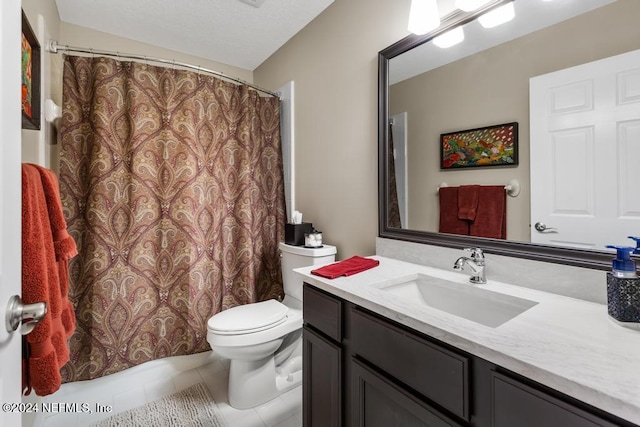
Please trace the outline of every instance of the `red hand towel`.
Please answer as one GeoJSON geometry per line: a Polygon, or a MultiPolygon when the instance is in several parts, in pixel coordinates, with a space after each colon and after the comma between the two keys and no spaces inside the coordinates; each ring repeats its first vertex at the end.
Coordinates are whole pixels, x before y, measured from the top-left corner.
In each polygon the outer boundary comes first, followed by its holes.
{"type": "Polygon", "coordinates": [[[478,191],[479,199],[477,212],[475,220],[471,223],[470,230],[470,235],[475,236],[502,239],[506,239],[506,192],[503,186],[481,186],[478,191]]]}
{"type": "Polygon", "coordinates": [[[439,189],[440,211],[439,232],[452,234],[467,235],[469,234],[469,222],[458,218],[458,187],[443,187],[439,189]]]}
{"type": "Polygon", "coordinates": [[[58,181],[54,172],[39,165],[32,165],[38,170],[42,182],[52,234],[55,255],[58,269],[60,300],[60,320],[64,329],[64,336],[55,335],[52,339],[57,355],[67,355],[69,351],[67,340],[75,331],[75,310],[68,297],[69,283],[68,261],[78,254],[75,240],[67,233],[67,226],[62,209],[58,181]]]}
{"type": "Polygon", "coordinates": [[[477,213],[478,199],[479,199],[478,194],[479,185],[467,185],[458,187],[458,219],[473,221],[475,218],[477,213]]]}
{"type": "Polygon", "coordinates": [[[42,182],[51,228],[53,238],[56,261],[69,260],[78,254],[76,244],[72,237],[67,233],[67,225],[62,211],[61,200],[57,178],[54,172],[39,165],[31,164],[39,171],[42,182]]]}
{"type": "Polygon", "coordinates": [[[372,259],[359,256],[354,256],[345,260],[322,267],[311,271],[312,274],[331,279],[342,276],[349,276],[370,269],[379,265],[379,261],[372,259]]]}
{"type": "Polygon", "coordinates": [[[53,393],[58,390],[61,384],[60,368],[69,360],[69,352],[67,340],[75,328],[75,317],[73,308],[67,296],[68,286],[67,260],[76,254],[75,242],[66,232],[66,224],[63,217],[58,194],[57,181],[53,172],[35,165],[24,164],[22,168],[22,297],[25,303],[46,302],[48,311],[44,318],[26,338],[29,349],[23,356],[28,358],[23,361],[23,389],[28,395],[32,389],[41,396],[53,393]]]}

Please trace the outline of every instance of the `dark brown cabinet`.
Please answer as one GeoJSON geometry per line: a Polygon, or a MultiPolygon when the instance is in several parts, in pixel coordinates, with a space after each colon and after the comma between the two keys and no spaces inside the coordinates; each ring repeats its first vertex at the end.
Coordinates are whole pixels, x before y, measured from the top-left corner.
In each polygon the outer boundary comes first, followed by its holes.
{"type": "Polygon", "coordinates": [[[303,347],[303,426],[308,427],[337,427],[345,425],[343,412],[344,404],[343,393],[345,389],[343,369],[343,310],[344,302],[338,298],[306,285],[303,290],[304,311],[303,347]]]}
{"type": "Polygon", "coordinates": [[[340,346],[304,326],[303,331],[303,392],[304,398],[303,406],[304,426],[342,426],[342,352],[340,346]]]}
{"type": "Polygon", "coordinates": [[[303,414],[305,426],[321,426],[396,427],[415,426],[568,427],[619,426],[630,427],[634,425],[468,353],[462,351],[306,284],[304,294],[303,414]]]}

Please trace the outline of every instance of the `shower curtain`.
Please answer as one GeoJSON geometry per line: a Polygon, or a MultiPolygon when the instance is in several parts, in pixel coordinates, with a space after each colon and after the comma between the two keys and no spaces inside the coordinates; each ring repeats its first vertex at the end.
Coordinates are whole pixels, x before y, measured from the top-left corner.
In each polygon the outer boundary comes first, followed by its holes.
{"type": "Polygon", "coordinates": [[[284,239],[285,207],[279,123],[279,99],[260,97],[255,90],[193,72],[110,59],[66,56],[64,62],[60,168],[61,197],[69,231],[78,244],[79,255],[70,263],[70,297],[76,309],[77,331],[70,341],[71,361],[63,369],[64,382],[91,379],[117,372],[149,360],[209,350],[206,339],[207,321],[216,312],[238,305],[279,297],[282,291],[278,242],[284,239]]]}
{"type": "Polygon", "coordinates": [[[389,179],[388,221],[387,226],[391,228],[400,228],[402,227],[400,214],[396,179],[395,162],[393,138],[393,124],[389,123],[388,140],[388,171],[387,171],[389,179]]]}

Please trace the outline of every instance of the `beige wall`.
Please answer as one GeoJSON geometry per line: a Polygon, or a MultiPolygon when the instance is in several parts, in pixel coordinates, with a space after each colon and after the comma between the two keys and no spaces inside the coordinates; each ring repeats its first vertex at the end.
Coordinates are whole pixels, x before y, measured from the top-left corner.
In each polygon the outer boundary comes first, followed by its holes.
{"type": "Polygon", "coordinates": [[[543,74],[640,48],[640,27],[636,23],[640,10],[640,2],[636,0],[621,0],[611,5],[442,67],[392,86],[391,91],[390,115],[408,111],[409,157],[409,226],[413,229],[437,231],[439,216],[436,188],[443,181],[450,185],[475,184],[506,184],[514,177],[523,185],[519,197],[507,199],[507,237],[511,240],[530,241],[529,142],[529,78],[543,74]],[[439,171],[439,137],[441,133],[509,122],[519,122],[519,165],[515,167],[485,168],[439,171]]]}
{"type": "Polygon", "coordinates": [[[410,0],[337,0],[327,9],[253,72],[255,83],[266,88],[278,88],[292,79],[295,83],[295,128],[296,208],[323,233],[323,240],[338,247],[338,257],[343,259],[355,254],[370,255],[375,253],[375,239],[377,235],[377,55],[380,50],[407,35],[406,29],[410,0]]]}

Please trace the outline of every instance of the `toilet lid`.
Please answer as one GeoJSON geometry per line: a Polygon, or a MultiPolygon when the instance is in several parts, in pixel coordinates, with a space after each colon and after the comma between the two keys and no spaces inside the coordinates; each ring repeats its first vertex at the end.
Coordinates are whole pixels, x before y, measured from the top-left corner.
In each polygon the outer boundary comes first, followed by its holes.
{"type": "Polygon", "coordinates": [[[217,314],[208,320],[208,329],[216,333],[223,334],[239,334],[255,332],[271,328],[285,321],[288,307],[273,299],[266,301],[238,306],[228,309],[217,314]]]}

